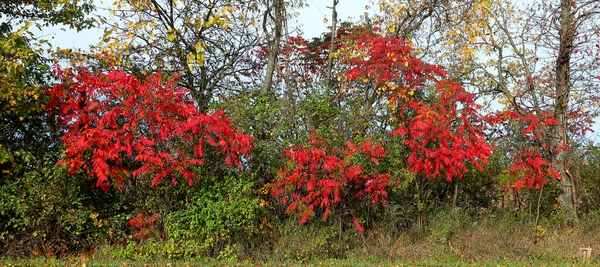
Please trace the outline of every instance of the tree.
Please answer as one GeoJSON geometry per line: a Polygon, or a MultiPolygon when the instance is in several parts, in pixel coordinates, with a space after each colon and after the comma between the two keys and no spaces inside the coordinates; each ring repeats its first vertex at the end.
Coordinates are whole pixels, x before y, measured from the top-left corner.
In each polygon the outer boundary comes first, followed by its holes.
{"type": "MultiPolygon", "coordinates": [[[[391,109],[396,111],[393,115],[398,124],[392,134],[403,137],[402,143],[411,151],[407,161],[410,171],[429,179],[434,179],[442,175],[450,182],[457,178],[462,178],[468,162],[483,171],[479,161],[486,163],[493,149],[484,139],[485,122],[479,112],[480,106],[475,103],[475,97],[456,82],[446,78],[447,73],[439,66],[424,63],[412,54],[413,49],[402,40],[392,37],[385,37],[375,34],[366,34],[357,38],[352,46],[343,47],[352,55],[359,55],[355,57],[350,57],[350,68],[347,73],[347,80],[352,81],[360,81],[375,88],[386,100],[391,109]]],[[[417,204],[420,208],[420,197],[417,204]]],[[[422,221],[422,216],[419,220],[419,226],[422,221]]]]}
{"type": "MultiPolygon", "coordinates": [[[[559,122],[551,128],[549,145],[557,149],[556,153],[552,155],[552,160],[561,173],[563,193],[559,197],[564,206],[570,207],[574,215],[577,216],[577,194],[573,185],[574,181],[569,170],[572,164],[568,158],[571,143],[569,133],[571,129],[576,130],[581,127],[569,125],[569,119],[575,119],[582,116],[578,111],[568,110],[573,106],[570,102],[570,96],[576,85],[587,87],[585,84],[581,85],[577,80],[584,80],[589,81],[589,69],[593,72],[595,67],[597,74],[598,63],[593,61],[587,64],[579,62],[579,64],[572,60],[578,50],[585,47],[589,35],[596,36],[596,41],[600,34],[600,28],[593,29],[593,25],[597,25],[600,13],[600,3],[596,1],[586,1],[576,2],[572,0],[560,0],[559,23],[556,30],[558,32],[558,48],[556,52],[554,79],[554,85],[555,89],[553,110],[554,116],[559,122]],[[591,27],[592,31],[587,32],[591,27]]],[[[597,94],[594,98],[588,95],[588,99],[598,99],[597,94]]],[[[591,79],[600,79],[600,75],[591,79]]],[[[577,97],[573,95],[575,102],[577,97]]],[[[580,88],[585,90],[588,88],[580,88]]]]}
{"type": "MultiPolygon", "coordinates": [[[[532,155],[530,162],[536,162],[535,166],[546,166],[540,176],[522,175],[528,171],[520,172],[519,184],[540,188],[546,183],[548,178],[560,179],[562,192],[560,199],[561,205],[576,214],[577,199],[569,169],[571,164],[569,157],[570,149],[575,139],[584,135],[588,131],[595,114],[593,110],[599,95],[591,89],[597,82],[597,61],[593,57],[593,43],[598,41],[598,30],[591,25],[597,25],[598,3],[594,1],[575,2],[571,1],[561,1],[558,7],[547,1],[520,9],[509,5],[498,6],[492,12],[496,18],[491,26],[486,38],[481,38],[488,54],[493,59],[481,65],[480,75],[491,88],[484,92],[496,97],[501,96],[499,103],[505,105],[499,116],[507,120],[518,121],[522,128],[514,131],[513,138],[526,137],[517,149],[519,155],[532,155]],[[536,181],[530,179],[537,176],[536,181]]],[[[525,163],[523,156],[517,156],[521,161],[513,166],[533,166],[525,163]]]]}
{"type": "Polygon", "coordinates": [[[65,161],[68,165],[70,174],[82,170],[91,177],[97,177],[96,185],[104,190],[108,190],[113,183],[119,189],[125,180],[134,177],[152,176],[152,186],[159,184],[165,177],[170,177],[174,185],[181,176],[191,185],[196,176],[190,168],[205,164],[205,142],[226,156],[226,164],[242,167],[242,157],[248,156],[253,145],[251,137],[235,131],[221,110],[211,114],[200,113],[191,100],[189,89],[175,88],[176,80],[171,78],[164,86],[158,73],[143,81],[122,71],[93,74],[82,68],[76,73],[57,69],[61,83],[48,90],[51,101],[48,106],[50,112],[58,115],[60,122],[66,127],[66,132],[62,137],[66,151],[65,161]]]}
{"type": "Polygon", "coordinates": [[[180,74],[179,85],[190,89],[193,97],[201,111],[207,111],[210,101],[217,95],[224,96],[233,90],[243,90],[249,81],[246,77],[260,67],[255,64],[252,54],[254,49],[261,44],[259,4],[255,1],[225,1],[213,0],[203,1],[181,0],[120,0],[115,2],[115,9],[110,12],[119,21],[109,25],[102,43],[97,46],[93,53],[95,58],[104,66],[118,66],[129,70],[141,76],[158,71],[169,75],[180,74]]]}
{"type": "Polygon", "coordinates": [[[497,5],[502,5],[497,1],[480,0],[463,2],[442,0],[431,0],[415,2],[392,0],[380,0],[376,2],[382,15],[376,15],[374,19],[383,21],[383,28],[387,35],[397,37],[406,41],[418,49],[417,54],[421,59],[432,62],[436,62],[445,66],[449,71],[451,77],[461,81],[464,85],[475,86],[479,85],[473,77],[477,68],[474,64],[479,58],[478,53],[482,48],[479,43],[479,39],[487,33],[485,33],[493,19],[489,12],[497,5]]]}
{"type": "Polygon", "coordinates": [[[43,96],[43,92],[52,78],[47,58],[44,58],[42,47],[46,40],[35,37],[29,30],[32,24],[38,27],[53,25],[64,25],[77,30],[92,27],[93,21],[86,15],[93,10],[93,5],[88,1],[51,1],[47,0],[33,1],[12,0],[0,2],[0,68],[0,133],[0,177],[19,177],[24,170],[30,170],[35,167],[34,161],[54,150],[52,145],[51,120],[43,116],[43,108],[46,100],[43,96]]]}
{"type": "MultiPolygon", "coordinates": [[[[265,91],[270,91],[272,86],[273,76],[275,69],[279,53],[280,44],[282,37],[283,26],[285,18],[283,14],[284,14],[284,4],[283,0],[274,0],[273,7],[270,4],[267,8],[264,15],[263,22],[263,31],[267,36],[268,56],[268,62],[265,76],[264,87],[265,91]],[[269,16],[275,25],[273,31],[273,37],[266,28],[269,16]],[[270,10],[273,10],[275,14],[271,14],[270,10]]],[[[267,0],[267,4],[269,1],[267,0]]]]}
{"type": "Polygon", "coordinates": [[[13,26],[29,21],[34,22],[41,26],[58,25],[62,24],[78,30],[87,28],[93,25],[93,20],[86,16],[95,8],[91,1],[87,0],[68,1],[64,0],[52,1],[54,0],[39,0],[35,1],[17,0],[8,0],[0,3],[0,12],[6,20],[1,23],[0,29],[5,32],[13,30],[13,26]]]}
{"type": "Polygon", "coordinates": [[[43,36],[37,36],[29,30],[34,27],[62,26],[77,30],[93,27],[94,21],[87,15],[94,9],[91,1],[38,0],[34,1],[14,0],[0,1],[0,196],[6,204],[0,208],[0,257],[20,256],[33,251],[40,251],[49,257],[66,253],[87,246],[81,240],[85,237],[88,206],[82,203],[87,199],[87,188],[76,181],[65,179],[64,169],[56,165],[62,148],[59,143],[55,120],[43,112],[48,99],[43,92],[55,81],[50,66],[51,62],[45,51],[47,44],[43,36]]]}
{"type": "Polygon", "coordinates": [[[335,47],[336,40],[335,40],[337,32],[337,5],[339,4],[339,0],[333,0],[332,7],[331,6],[332,12],[331,33],[328,62],[327,65],[327,73],[325,86],[331,86],[332,75],[333,61],[333,55],[335,47]]]}
{"type": "MultiPolygon", "coordinates": [[[[383,36],[376,32],[377,28],[366,31],[360,31],[351,38],[343,39],[345,41],[337,52],[344,61],[345,77],[345,86],[340,89],[342,94],[346,90],[371,92],[375,92],[371,101],[364,104],[369,107],[377,103],[385,103],[392,112],[392,120],[398,124],[390,134],[403,137],[401,141],[410,152],[407,163],[409,170],[426,179],[434,179],[442,175],[450,182],[457,178],[461,178],[466,170],[466,164],[470,163],[482,170],[481,162],[486,163],[493,149],[484,139],[485,122],[479,112],[480,105],[475,104],[475,97],[457,83],[446,78],[447,73],[439,66],[424,63],[413,55],[413,48],[398,38],[383,36]]],[[[328,163],[326,158],[322,164],[314,155],[328,155],[319,150],[312,154],[314,160],[304,160],[313,164],[309,169],[313,172],[321,168],[330,168],[335,159],[328,163]]],[[[303,176],[297,172],[283,174],[284,184],[298,184],[297,190],[301,190],[303,176]]],[[[310,179],[327,179],[327,173],[310,173],[310,179]]],[[[304,214],[302,221],[306,221],[310,216],[304,214]]],[[[310,192],[315,187],[307,185],[310,192]]],[[[337,178],[336,181],[344,181],[344,178],[337,178]]],[[[299,198],[305,200],[311,197],[299,198]]]]}
{"type": "Polygon", "coordinates": [[[513,141],[509,150],[515,160],[512,167],[543,166],[542,176],[529,176],[530,170],[512,168],[518,186],[540,187],[550,179],[561,180],[563,193],[560,200],[564,207],[575,210],[576,192],[571,193],[573,183],[569,174],[569,148],[575,140],[586,132],[596,112],[594,107],[597,100],[597,93],[590,89],[597,83],[597,61],[593,59],[597,38],[598,1],[545,1],[533,4],[519,4],[508,1],[476,1],[465,3],[442,1],[424,1],[417,6],[391,0],[379,2],[389,32],[409,37],[414,43],[423,48],[424,58],[436,57],[469,91],[477,93],[479,101],[493,113],[490,119],[497,126],[493,133],[513,141]],[[525,164],[528,160],[526,155],[531,155],[530,162],[536,162],[541,164],[525,164]]]}

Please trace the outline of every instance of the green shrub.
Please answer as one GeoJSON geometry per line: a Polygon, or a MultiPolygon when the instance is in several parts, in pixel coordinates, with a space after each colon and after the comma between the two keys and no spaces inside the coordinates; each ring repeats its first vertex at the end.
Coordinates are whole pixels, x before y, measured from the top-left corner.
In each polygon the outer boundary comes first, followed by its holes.
{"type": "Polygon", "coordinates": [[[251,195],[252,183],[244,179],[233,176],[226,176],[220,179],[215,177],[204,177],[199,181],[198,192],[192,195],[189,201],[182,210],[174,211],[165,216],[164,226],[168,239],[168,244],[173,248],[169,256],[175,257],[218,256],[225,249],[230,249],[229,245],[238,240],[244,240],[258,231],[258,223],[261,210],[258,204],[258,197],[251,195]]]}
{"type": "Polygon", "coordinates": [[[0,207],[0,256],[46,255],[44,256],[60,255],[81,250],[90,246],[93,240],[89,240],[93,231],[106,226],[105,222],[96,217],[88,204],[88,199],[86,195],[90,188],[79,180],[66,176],[66,168],[49,163],[47,165],[25,173],[23,177],[8,179],[0,181],[0,197],[3,203],[0,207]]]}

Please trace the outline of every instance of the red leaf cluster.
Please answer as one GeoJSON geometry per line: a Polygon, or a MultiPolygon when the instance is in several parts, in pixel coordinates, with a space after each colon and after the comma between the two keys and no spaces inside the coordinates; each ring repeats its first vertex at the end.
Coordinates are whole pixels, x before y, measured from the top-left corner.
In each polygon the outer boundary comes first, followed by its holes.
{"type": "Polygon", "coordinates": [[[131,236],[136,239],[142,239],[149,236],[155,229],[155,221],[159,216],[158,212],[146,217],[143,214],[138,212],[135,216],[128,221],[129,225],[139,230],[131,236]]]}
{"type": "Polygon", "coordinates": [[[478,113],[479,106],[475,104],[474,95],[469,93],[456,82],[445,79],[446,72],[439,66],[427,64],[412,55],[412,48],[402,40],[392,37],[383,37],[376,34],[369,34],[357,39],[356,44],[359,50],[362,50],[364,55],[350,59],[351,67],[347,73],[347,81],[373,80],[387,88],[388,102],[397,109],[400,122],[392,134],[403,136],[403,141],[411,151],[408,161],[411,172],[424,173],[427,178],[435,178],[443,174],[449,182],[455,177],[461,178],[466,169],[466,163],[469,162],[482,170],[479,160],[486,164],[493,148],[484,141],[483,129],[483,120],[478,113]],[[424,97],[416,97],[417,93],[424,97]]]}
{"type": "Polygon", "coordinates": [[[431,79],[435,75],[444,75],[445,71],[438,66],[426,64],[412,55],[413,48],[402,40],[394,37],[383,37],[377,34],[365,34],[356,37],[355,44],[357,49],[365,53],[363,56],[351,58],[348,63],[352,67],[346,72],[347,79],[351,81],[360,78],[372,78],[378,83],[396,81],[400,79],[404,80],[407,84],[420,85],[424,80],[431,79]]]}
{"type": "Polygon", "coordinates": [[[491,155],[492,148],[484,139],[483,131],[484,127],[476,109],[472,94],[467,92],[455,82],[444,80],[436,83],[436,87],[440,96],[440,102],[431,104],[407,99],[408,105],[399,109],[401,114],[411,114],[411,116],[401,116],[405,118],[391,134],[396,135],[401,135],[405,138],[403,142],[409,147],[411,153],[408,159],[410,170],[416,173],[424,173],[427,178],[435,178],[443,174],[450,183],[456,177],[461,178],[467,169],[465,164],[470,163],[480,170],[484,170],[478,161],[487,164],[487,160],[491,155]]]}
{"type": "MultiPolygon", "coordinates": [[[[292,36],[282,41],[279,53],[280,60],[285,63],[280,66],[276,76],[275,83],[280,83],[285,80],[287,86],[292,86],[303,89],[311,89],[319,79],[325,79],[325,75],[328,70],[328,61],[331,55],[332,38],[331,33],[325,33],[317,38],[313,38],[309,41],[300,36],[292,36]]],[[[358,27],[355,25],[349,25],[343,24],[338,27],[333,45],[333,51],[338,51],[360,36],[372,33],[377,28],[358,27]]],[[[332,70],[331,78],[334,83],[338,82],[338,74],[341,75],[346,70],[343,64],[337,64],[332,70]]],[[[268,47],[264,46],[259,49],[256,54],[259,59],[263,61],[267,59],[268,47]]]]}
{"type": "MultiPolygon", "coordinates": [[[[280,170],[281,179],[275,183],[271,195],[276,196],[281,196],[281,200],[285,204],[289,203],[286,212],[290,213],[297,212],[300,216],[300,223],[304,223],[313,218],[318,208],[323,210],[322,218],[326,219],[333,205],[342,202],[346,202],[353,198],[357,198],[368,195],[373,203],[381,202],[386,203],[387,193],[386,188],[389,183],[390,174],[365,173],[364,166],[355,163],[353,159],[360,157],[369,161],[376,165],[380,164],[378,160],[387,154],[380,143],[373,143],[369,140],[357,146],[350,142],[346,142],[347,148],[342,152],[337,152],[332,149],[325,149],[313,133],[310,138],[308,148],[297,146],[283,152],[289,160],[287,168],[280,170]]],[[[354,220],[358,230],[363,232],[357,220],[354,220]]],[[[360,163],[366,163],[363,159],[360,163]]]]}
{"type": "Polygon", "coordinates": [[[67,130],[62,139],[67,150],[64,162],[68,163],[70,174],[84,169],[89,175],[97,177],[97,186],[105,190],[109,190],[112,178],[118,188],[122,186],[125,178],[132,176],[153,175],[152,186],[159,184],[165,177],[171,176],[173,184],[177,184],[177,175],[184,177],[191,185],[195,176],[188,167],[204,164],[204,145],[207,143],[226,155],[226,164],[241,166],[240,156],[248,156],[253,146],[252,138],[236,131],[221,110],[210,114],[200,113],[190,99],[190,90],[183,88],[175,88],[174,78],[163,85],[159,74],[154,74],[144,81],[122,71],[113,71],[95,74],[82,69],[77,74],[57,69],[61,83],[48,90],[50,101],[48,106],[49,112],[56,114],[67,130]]]}
{"type": "Polygon", "coordinates": [[[553,117],[551,112],[540,111],[533,113],[520,113],[515,111],[507,110],[488,115],[486,119],[491,125],[500,125],[505,123],[516,122],[524,124],[525,128],[520,135],[524,138],[528,139],[532,142],[536,142],[540,145],[525,147],[516,152],[513,163],[508,172],[516,177],[516,182],[507,186],[514,186],[518,192],[522,187],[532,188],[534,187],[538,189],[547,183],[548,178],[555,180],[559,180],[563,177],[552,167],[552,163],[548,161],[547,156],[555,153],[559,153],[569,147],[553,147],[547,144],[548,137],[543,136],[548,134],[549,127],[558,125],[559,121],[553,117]]]}
{"type": "Polygon", "coordinates": [[[557,119],[553,118],[550,112],[546,112],[540,111],[536,112],[520,113],[515,111],[509,110],[493,113],[487,116],[486,119],[487,122],[492,125],[498,125],[506,122],[513,121],[519,122],[525,124],[526,126],[525,130],[521,133],[523,137],[528,137],[532,140],[536,140],[542,137],[542,134],[547,131],[548,126],[557,125],[560,123],[557,119]]]}
{"type": "Polygon", "coordinates": [[[519,152],[512,167],[508,171],[508,172],[520,178],[513,184],[518,191],[524,186],[528,188],[533,188],[534,186],[539,190],[543,185],[547,184],[547,177],[558,180],[561,179],[561,175],[551,167],[551,166],[541,155],[540,151],[537,149],[524,149],[519,152]]]}

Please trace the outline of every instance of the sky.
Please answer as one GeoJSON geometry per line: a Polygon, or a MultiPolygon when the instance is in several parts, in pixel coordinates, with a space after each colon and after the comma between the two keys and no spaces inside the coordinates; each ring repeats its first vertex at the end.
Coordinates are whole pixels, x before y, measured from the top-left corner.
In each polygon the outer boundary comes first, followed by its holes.
{"type": "MultiPolygon", "coordinates": [[[[322,32],[328,31],[327,27],[331,25],[331,10],[332,0],[307,0],[309,6],[302,9],[295,25],[299,25],[307,38],[319,36],[322,32]],[[325,24],[323,18],[327,18],[329,22],[325,24]]],[[[338,19],[342,21],[350,20],[355,21],[360,20],[360,16],[364,14],[367,11],[365,6],[370,4],[368,0],[340,0],[337,6],[338,19]]]]}
{"type": "MultiPolygon", "coordinates": [[[[308,6],[298,11],[300,15],[288,22],[291,29],[298,27],[304,34],[307,39],[319,36],[324,32],[328,31],[327,27],[331,24],[331,11],[332,0],[307,0],[308,6]],[[323,18],[327,18],[329,22],[325,23],[323,18]]],[[[78,32],[71,30],[64,30],[59,27],[50,27],[39,30],[32,30],[36,36],[43,36],[44,39],[48,39],[54,47],[78,49],[88,49],[90,45],[93,45],[98,43],[103,33],[103,29],[91,29],[78,32]]],[[[342,21],[349,20],[359,20],[361,15],[366,12],[365,6],[369,4],[369,0],[340,0],[337,9],[338,19],[342,21]]],[[[109,15],[106,9],[111,7],[112,0],[95,0],[95,4],[101,14],[109,15]]]]}

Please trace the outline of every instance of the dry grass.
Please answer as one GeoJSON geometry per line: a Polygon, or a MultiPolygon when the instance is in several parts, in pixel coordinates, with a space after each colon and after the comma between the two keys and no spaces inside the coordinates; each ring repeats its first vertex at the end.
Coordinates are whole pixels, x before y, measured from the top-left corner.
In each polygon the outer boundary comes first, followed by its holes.
{"type": "Polygon", "coordinates": [[[384,260],[452,260],[472,262],[497,261],[563,262],[577,264],[582,263],[579,254],[579,247],[589,247],[593,248],[592,259],[585,265],[594,266],[600,266],[600,228],[591,229],[580,224],[574,227],[555,225],[542,226],[542,229],[536,229],[531,225],[518,222],[509,216],[490,216],[467,222],[452,221],[461,217],[451,216],[453,218],[443,218],[446,222],[432,222],[426,230],[421,232],[412,230],[396,235],[387,234],[384,229],[376,229],[369,232],[362,246],[353,249],[349,254],[352,258],[363,259],[371,257],[384,260]]]}
{"type": "MultiPolygon", "coordinates": [[[[252,249],[238,247],[241,251],[235,251],[234,262],[239,262],[246,266],[253,266],[257,263],[266,266],[279,266],[283,263],[292,266],[368,266],[372,265],[385,266],[395,266],[404,264],[404,266],[600,266],[600,223],[586,219],[573,227],[558,220],[550,221],[546,220],[540,223],[542,228],[534,228],[532,224],[523,222],[512,214],[489,214],[475,219],[459,212],[442,212],[431,219],[426,229],[419,231],[413,229],[402,232],[391,231],[384,227],[371,229],[363,236],[354,229],[348,228],[343,231],[341,238],[337,227],[328,226],[327,223],[299,226],[294,220],[284,224],[272,242],[259,245],[252,249]],[[578,256],[580,247],[591,247],[593,251],[591,261],[583,262],[578,256]]],[[[223,265],[218,259],[214,262],[199,262],[200,265],[228,266],[229,262],[223,265]]]]}

